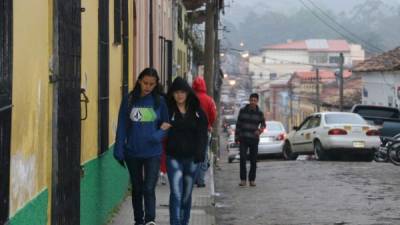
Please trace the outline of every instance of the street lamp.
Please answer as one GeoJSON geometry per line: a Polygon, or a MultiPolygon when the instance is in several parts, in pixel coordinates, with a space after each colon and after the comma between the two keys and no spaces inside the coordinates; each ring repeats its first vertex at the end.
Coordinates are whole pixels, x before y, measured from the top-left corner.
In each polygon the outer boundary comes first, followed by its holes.
{"type": "Polygon", "coordinates": [[[220,53],[220,56],[223,57],[226,55],[224,53],[220,53]]]}
{"type": "Polygon", "coordinates": [[[234,86],[236,84],[236,80],[229,80],[229,84],[230,86],[234,86]]]}
{"type": "Polygon", "coordinates": [[[244,47],[244,42],[242,40],[240,43],[240,47],[244,47]]]}

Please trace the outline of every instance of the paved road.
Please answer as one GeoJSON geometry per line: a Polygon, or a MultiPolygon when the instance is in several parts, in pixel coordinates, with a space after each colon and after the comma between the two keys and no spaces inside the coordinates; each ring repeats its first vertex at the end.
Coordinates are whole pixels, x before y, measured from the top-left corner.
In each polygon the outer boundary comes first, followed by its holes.
{"type": "Polygon", "coordinates": [[[334,161],[323,162],[315,161],[298,161],[264,160],[258,163],[257,178],[257,187],[239,187],[239,163],[227,164],[226,155],[223,154],[219,163],[220,167],[215,173],[216,192],[220,194],[216,199],[216,212],[218,225],[260,224],[265,225],[300,225],[304,224],[311,225],[336,225],[343,224],[372,225],[400,224],[400,167],[387,163],[346,162],[334,161]]]}

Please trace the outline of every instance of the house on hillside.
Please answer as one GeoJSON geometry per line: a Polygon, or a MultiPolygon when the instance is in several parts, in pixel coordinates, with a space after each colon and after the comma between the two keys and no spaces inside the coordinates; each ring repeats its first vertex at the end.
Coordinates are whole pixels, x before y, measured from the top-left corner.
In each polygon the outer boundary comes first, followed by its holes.
{"type": "Polygon", "coordinates": [[[307,39],[309,40],[289,41],[286,43],[266,46],[261,49],[259,54],[251,56],[249,60],[249,71],[252,76],[253,84],[259,84],[269,80],[278,79],[282,74],[293,73],[296,71],[310,71],[317,65],[321,68],[334,71],[338,69],[338,64],[340,59],[339,54],[343,52],[345,67],[350,68],[355,62],[364,60],[365,55],[364,51],[360,45],[349,43],[345,40],[307,39]]]}
{"type": "Polygon", "coordinates": [[[397,48],[366,60],[353,68],[354,73],[362,77],[362,103],[365,104],[386,106],[399,107],[400,101],[400,47],[397,48]]]}
{"type": "MultiPolygon", "coordinates": [[[[318,100],[317,95],[317,84],[316,71],[296,71],[294,74],[290,82],[291,110],[292,112],[290,121],[292,121],[294,125],[298,125],[307,116],[317,111],[317,104],[318,100]]],[[[328,70],[319,70],[319,95],[320,111],[338,110],[339,106],[339,88],[335,72],[328,70]]],[[[351,80],[357,80],[357,77],[353,76],[351,71],[346,70],[343,72],[344,82],[344,93],[345,99],[350,99],[349,96],[358,92],[360,92],[361,80],[359,77],[358,86],[350,85],[346,84],[351,80]]],[[[360,102],[355,100],[354,100],[354,104],[360,102]]]]}

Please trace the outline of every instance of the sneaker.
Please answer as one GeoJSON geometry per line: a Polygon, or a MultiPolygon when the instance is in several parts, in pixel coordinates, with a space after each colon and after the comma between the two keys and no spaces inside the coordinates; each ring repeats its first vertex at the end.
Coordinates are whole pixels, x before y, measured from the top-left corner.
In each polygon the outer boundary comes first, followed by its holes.
{"type": "Polygon", "coordinates": [[[241,187],[246,186],[246,182],[247,181],[243,180],[239,183],[239,186],[243,186],[241,187]]]}
{"type": "Polygon", "coordinates": [[[167,181],[167,177],[165,173],[161,172],[160,171],[159,181],[161,185],[166,185],[167,181]]]}
{"type": "Polygon", "coordinates": [[[151,222],[148,222],[144,225],[155,225],[157,224],[153,221],[149,221],[151,222]]]}
{"type": "Polygon", "coordinates": [[[253,181],[250,181],[250,185],[251,187],[255,187],[256,185],[257,184],[253,181]]]}

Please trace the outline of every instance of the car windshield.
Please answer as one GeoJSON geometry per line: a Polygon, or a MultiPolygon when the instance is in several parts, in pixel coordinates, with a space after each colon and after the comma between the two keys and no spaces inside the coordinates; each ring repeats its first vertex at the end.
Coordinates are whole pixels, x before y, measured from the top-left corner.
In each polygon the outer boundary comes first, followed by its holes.
{"type": "Polygon", "coordinates": [[[362,118],[356,115],[348,114],[329,114],[325,116],[325,120],[326,124],[367,124],[367,122],[362,118]]]}

